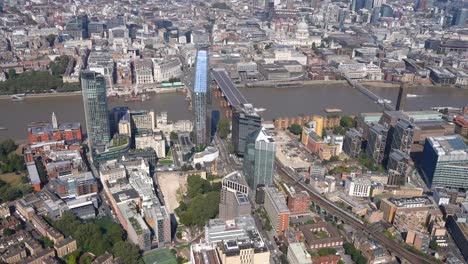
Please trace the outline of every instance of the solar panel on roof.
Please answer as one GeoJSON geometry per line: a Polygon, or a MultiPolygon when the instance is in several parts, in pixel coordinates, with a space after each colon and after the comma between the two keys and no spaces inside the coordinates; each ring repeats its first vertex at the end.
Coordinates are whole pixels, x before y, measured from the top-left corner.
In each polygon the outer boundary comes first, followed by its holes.
{"type": "Polygon", "coordinates": [[[458,138],[448,139],[447,142],[449,143],[453,150],[468,150],[468,149],[465,143],[461,139],[457,137],[458,138]]]}

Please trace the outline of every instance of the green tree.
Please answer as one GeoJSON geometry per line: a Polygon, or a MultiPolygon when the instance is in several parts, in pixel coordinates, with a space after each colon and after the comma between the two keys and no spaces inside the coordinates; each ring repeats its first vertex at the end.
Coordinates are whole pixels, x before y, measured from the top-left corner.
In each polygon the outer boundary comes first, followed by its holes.
{"type": "Polygon", "coordinates": [[[53,47],[55,42],[56,36],[57,35],[51,34],[47,36],[46,35],[46,39],[48,42],[50,47],[53,47]]]}
{"type": "Polygon", "coordinates": [[[432,239],[429,244],[429,248],[433,250],[438,250],[439,248],[439,246],[436,240],[434,239],[432,239]]]}
{"type": "Polygon", "coordinates": [[[315,42],[313,42],[312,45],[312,50],[316,50],[317,48],[315,42]]]}
{"type": "Polygon", "coordinates": [[[54,242],[47,237],[43,236],[42,237],[38,239],[39,244],[40,243],[43,248],[51,248],[54,244],[54,242]]]}
{"type": "Polygon", "coordinates": [[[3,236],[7,237],[12,235],[16,232],[8,228],[4,228],[3,231],[3,236]]]}
{"type": "Polygon", "coordinates": [[[234,146],[232,142],[228,142],[227,145],[227,149],[230,154],[233,154],[235,151],[234,146]]]}
{"type": "Polygon", "coordinates": [[[340,125],[345,128],[350,128],[355,126],[355,121],[352,117],[345,115],[346,116],[342,116],[340,120],[340,125]]]}
{"type": "Polygon", "coordinates": [[[9,69],[8,72],[8,78],[10,79],[14,79],[18,77],[18,74],[17,74],[15,69],[9,69]]]}
{"type": "Polygon", "coordinates": [[[333,255],[337,253],[336,249],[332,248],[320,248],[317,253],[318,253],[319,256],[324,256],[333,255]]]}
{"type": "Polygon", "coordinates": [[[300,135],[302,132],[302,127],[300,125],[296,124],[292,124],[289,128],[289,131],[294,134],[296,135],[300,135]]]}
{"type": "Polygon", "coordinates": [[[172,131],[170,133],[170,140],[173,141],[177,141],[178,139],[178,134],[176,132],[172,131]]]}
{"type": "Polygon", "coordinates": [[[134,245],[126,241],[119,241],[114,245],[113,250],[114,256],[120,258],[124,264],[132,264],[139,263],[141,257],[139,253],[139,249],[134,245]]]}
{"type": "Polygon", "coordinates": [[[230,132],[230,122],[227,118],[223,118],[218,122],[217,126],[217,130],[219,134],[220,138],[225,139],[226,139],[230,132]]]}

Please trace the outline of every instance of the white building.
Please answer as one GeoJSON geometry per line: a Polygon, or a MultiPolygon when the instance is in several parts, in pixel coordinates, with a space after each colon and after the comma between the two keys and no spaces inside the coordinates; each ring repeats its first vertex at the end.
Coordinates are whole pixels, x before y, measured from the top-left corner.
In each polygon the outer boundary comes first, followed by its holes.
{"type": "Polygon", "coordinates": [[[351,196],[365,197],[369,197],[370,195],[371,186],[371,182],[369,179],[365,178],[359,178],[347,177],[345,184],[346,193],[351,196]]]}
{"type": "Polygon", "coordinates": [[[149,132],[147,133],[143,133],[135,136],[135,148],[137,149],[141,149],[152,148],[156,153],[158,158],[165,158],[166,156],[166,144],[164,138],[161,133],[153,133],[149,132]]]}
{"type": "Polygon", "coordinates": [[[314,43],[318,47],[321,43],[322,38],[320,35],[312,36],[310,35],[308,25],[303,19],[296,25],[287,25],[287,29],[291,26],[295,27],[296,29],[294,33],[284,31],[282,26],[277,27],[276,32],[276,43],[286,45],[290,45],[295,47],[306,46],[311,47],[314,43]]]}
{"type": "Polygon", "coordinates": [[[134,74],[136,82],[136,84],[149,84],[154,83],[153,72],[152,73],[153,65],[153,64],[151,60],[147,60],[143,59],[144,60],[138,60],[134,61],[134,74]]]}
{"type": "Polygon", "coordinates": [[[182,74],[181,65],[180,61],[177,59],[168,59],[170,60],[162,59],[153,59],[153,68],[154,80],[155,82],[159,82],[168,81],[169,79],[178,77],[182,74]]]}
{"type": "Polygon", "coordinates": [[[342,73],[342,75],[350,79],[354,79],[377,80],[382,80],[383,78],[383,74],[380,68],[380,67],[377,66],[373,64],[355,63],[343,63],[338,66],[338,70],[342,73]]]}
{"type": "Polygon", "coordinates": [[[308,253],[306,248],[304,244],[299,242],[300,243],[291,243],[288,248],[287,253],[287,258],[289,263],[292,264],[307,264],[312,263],[311,255],[308,253]]]}
{"type": "Polygon", "coordinates": [[[199,164],[203,166],[204,166],[204,163],[210,163],[218,159],[219,155],[219,150],[214,147],[208,146],[204,151],[197,153],[196,152],[193,158],[193,164],[199,164]]]}
{"type": "Polygon", "coordinates": [[[268,64],[272,64],[276,61],[289,61],[293,60],[297,61],[302,65],[307,65],[307,56],[301,53],[296,51],[291,47],[286,46],[283,46],[275,48],[274,52],[274,56],[270,57],[266,57],[264,58],[266,63],[268,64]]]}

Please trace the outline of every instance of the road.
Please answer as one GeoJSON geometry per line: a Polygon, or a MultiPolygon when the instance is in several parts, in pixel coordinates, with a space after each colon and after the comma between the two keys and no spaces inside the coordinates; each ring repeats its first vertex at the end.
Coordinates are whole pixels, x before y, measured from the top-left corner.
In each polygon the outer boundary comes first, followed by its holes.
{"type": "MultiPolygon", "coordinates": [[[[423,256],[410,251],[392,239],[388,237],[380,231],[372,228],[363,223],[362,221],[350,213],[334,204],[334,203],[328,200],[307,185],[301,182],[296,185],[299,185],[310,194],[311,197],[314,202],[329,213],[337,217],[353,227],[369,235],[377,242],[389,250],[393,254],[414,264],[432,263],[436,263],[423,256]]],[[[286,168],[277,162],[276,167],[278,175],[284,180],[288,182],[295,182],[298,178],[295,173],[286,168]]]]}

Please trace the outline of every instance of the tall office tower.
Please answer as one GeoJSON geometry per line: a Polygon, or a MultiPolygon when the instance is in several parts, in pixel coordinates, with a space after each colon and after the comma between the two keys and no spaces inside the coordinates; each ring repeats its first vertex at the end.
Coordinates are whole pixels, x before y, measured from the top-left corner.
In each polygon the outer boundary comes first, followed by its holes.
{"type": "Polygon", "coordinates": [[[468,188],[468,147],[460,135],[449,135],[451,136],[430,137],[426,138],[422,159],[421,167],[426,178],[430,186],[440,186],[452,188],[468,188]]]}
{"type": "Polygon", "coordinates": [[[246,144],[246,149],[244,155],[244,163],[243,170],[247,183],[252,190],[256,190],[256,187],[260,184],[269,185],[273,185],[275,162],[275,143],[272,137],[267,134],[266,130],[262,128],[250,134],[247,139],[246,144]]]}
{"type": "Polygon", "coordinates": [[[467,19],[468,19],[468,9],[466,8],[460,8],[462,9],[458,9],[453,18],[452,23],[453,26],[461,27],[465,27],[467,19]]]}
{"type": "Polygon", "coordinates": [[[251,206],[248,197],[248,187],[245,182],[240,172],[236,171],[229,174],[223,178],[221,191],[220,195],[219,212],[219,218],[226,220],[230,220],[243,215],[249,215],[251,210],[251,206]]]}
{"type": "Polygon", "coordinates": [[[393,131],[393,135],[391,145],[391,149],[395,149],[400,150],[406,154],[410,154],[412,145],[413,143],[413,138],[415,127],[414,123],[413,125],[409,120],[404,119],[400,119],[397,123],[393,131]]]}
{"type": "Polygon", "coordinates": [[[103,148],[111,139],[110,130],[109,117],[107,105],[106,88],[106,82],[104,76],[92,71],[83,71],[81,74],[81,80],[83,99],[89,147],[92,150],[99,148],[103,148]]]}
{"type": "Polygon", "coordinates": [[[361,151],[363,136],[359,131],[354,128],[351,128],[346,132],[343,144],[343,150],[349,157],[353,158],[357,158],[359,155],[361,151]]]}
{"type": "Polygon", "coordinates": [[[387,4],[382,4],[381,9],[381,17],[393,17],[394,10],[393,10],[392,6],[391,6],[387,4]]]}
{"type": "Polygon", "coordinates": [[[398,96],[396,107],[396,109],[397,111],[402,110],[406,107],[406,100],[408,91],[408,87],[407,84],[403,83],[400,86],[398,96]]]}
{"type": "Polygon", "coordinates": [[[208,79],[208,56],[207,51],[199,50],[197,53],[194,86],[194,103],[193,107],[195,116],[194,129],[194,143],[197,145],[205,145],[207,142],[207,105],[208,79]]]}
{"type": "Polygon", "coordinates": [[[377,164],[381,164],[384,160],[385,152],[386,145],[388,132],[388,128],[385,127],[379,124],[375,124],[370,128],[369,135],[369,139],[367,145],[366,151],[368,156],[377,164]]]}
{"type": "Polygon", "coordinates": [[[234,147],[235,152],[240,156],[244,155],[246,140],[249,134],[261,128],[261,118],[255,110],[251,104],[246,104],[235,107],[232,118],[232,140],[234,147]]]}

